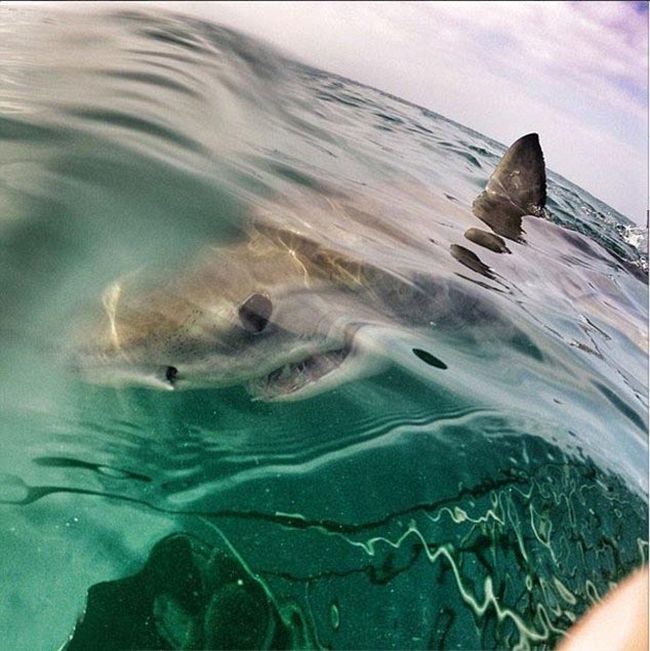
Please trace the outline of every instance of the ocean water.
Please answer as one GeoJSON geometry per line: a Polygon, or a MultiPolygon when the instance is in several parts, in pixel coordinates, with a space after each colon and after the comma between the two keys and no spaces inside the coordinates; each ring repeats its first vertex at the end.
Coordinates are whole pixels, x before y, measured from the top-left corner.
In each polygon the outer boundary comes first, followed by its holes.
{"type": "Polygon", "coordinates": [[[463,238],[466,228],[482,226],[470,209],[506,147],[427,109],[288,59],[257,41],[211,24],[141,8],[79,16],[16,6],[0,8],[0,337],[0,553],[2,649],[302,648],[552,648],[575,620],[632,569],[648,561],[648,336],[647,233],[577,186],[549,170],[546,215],[524,218],[522,241],[508,241],[509,254],[485,250],[463,238]],[[256,221],[301,234],[324,248],[398,278],[426,277],[456,287],[461,301],[453,333],[434,322],[423,328],[405,318],[359,328],[381,362],[379,369],[299,401],[255,401],[242,383],[179,392],[86,383],[70,360],[82,320],[116,280],[141,272],[162,283],[181,276],[207,246],[218,253],[245,241],[256,221]],[[468,266],[452,255],[462,245],[480,258],[468,266]],[[499,319],[488,321],[465,298],[487,305],[499,319]],[[504,321],[525,335],[525,341],[502,335],[504,321]]]}

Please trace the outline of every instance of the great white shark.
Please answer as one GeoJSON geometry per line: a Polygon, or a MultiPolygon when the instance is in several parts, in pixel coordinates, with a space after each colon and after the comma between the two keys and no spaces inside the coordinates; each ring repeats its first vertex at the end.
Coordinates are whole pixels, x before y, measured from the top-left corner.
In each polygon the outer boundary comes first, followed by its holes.
{"type": "MultiPolygon", "coordinates": [[[[362,259],[317,242],[302,234],[257,220],[245,241],[204,251],[193,266],[157,287],[141,286],[136,277],[119,280],[105,290],[101,315],[83,329],[75,360],[83,377],[90,382],[117,385],[138,385],[167,390],[176,390],[245,384],[254,397],[265,400],[285,400],[305,398],[349,379],[373,372],[373,355],[364,355],[372,346],[371,327],[401,326],[434,328],[443,333],[471,332],[474,327],[496,326],[499,336],[533,352],[533,342],[477,291],[473,292],[457,280],[418,273],[407,276],[380,268],[362,259]]],[[[537,134],[529,134],[516,141],[506,152],[473,205],[473,213],[493,230],[469,229],[466,238],[493,251],[508,252],[503,239],[520,240],[522,215],[541,215],[547,194],[544,160],[537,134]]],[[[482,273],[477,255],[455,244],[450,253],[465,265],[482,273]]]]}

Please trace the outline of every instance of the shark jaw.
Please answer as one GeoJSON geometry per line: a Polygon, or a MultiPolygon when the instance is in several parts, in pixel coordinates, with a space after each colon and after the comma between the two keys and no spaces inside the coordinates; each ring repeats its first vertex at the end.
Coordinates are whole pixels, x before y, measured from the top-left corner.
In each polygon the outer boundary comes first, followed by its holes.
{"type": "MultiPolygon", "coordinates": [[[[288,362],[265,375],[248,381],[245,386],[254,401],[275,402],[285,402],[302,400],[357,380],[381,373],[389,365],[390,355],[381,341],[395,332],[391,327],[374,323],[355,329],[353,337],[348,333],[344,344],[340,347],[309,354],[295,361],[288,362]]],[[[403,337],[405,331],[399,330],[403,337]]]]}
{"type": "Polygon", "coordinates": [[[322,390],[323,386],[331,383],[327,381],[332,374],[337,374],[342,371],[341,367],[348,358],[352,349],[347,345],[341,348],[322,353],[316,353],[296,362],[287,363],[264,376],[252,380],[247,383],[247,387],[254,400],[273,401],[300,399],[322,390]]]}

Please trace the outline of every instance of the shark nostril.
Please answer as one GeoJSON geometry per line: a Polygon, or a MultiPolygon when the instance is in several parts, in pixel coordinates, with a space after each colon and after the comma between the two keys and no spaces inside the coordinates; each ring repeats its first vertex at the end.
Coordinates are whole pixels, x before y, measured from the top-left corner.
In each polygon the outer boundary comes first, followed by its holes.
{"type": "Polygon", "coordinates": [[[171,384],[175,384],[174,383],[177,378],[178,374],[178,370],[176,367],[172,366],[168,366],[165,371],[165,377],[167,381],[171,384]]]}

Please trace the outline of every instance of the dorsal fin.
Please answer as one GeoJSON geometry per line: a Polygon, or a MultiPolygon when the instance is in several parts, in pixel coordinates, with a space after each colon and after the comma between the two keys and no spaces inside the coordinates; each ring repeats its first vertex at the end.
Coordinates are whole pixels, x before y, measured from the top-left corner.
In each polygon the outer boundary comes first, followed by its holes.
{"type": "Polygon", "coordinates": [[[544,159],[537,133],[531,133],[520,138],[511,145],[502,158],[488,181],[485,191],[479,195],[473,203],[472,210],[477,217],[486,223],[497,233],[511,239],[519,239],[521,232],[521,217],[527,214],[540,215],[546,200],[546,176],[544,159]]]}
{"type": "Polygon", "coordinates": [[[524,214],[536,214],[544,207],[546,199],[546,179],[544,157],[540,146],[538,134],[532,133],[520,138],[511,145],[502,158],[488,181],[485,192],[492,198],[497,198],[512,203],[520,208],[524,214]]]}

